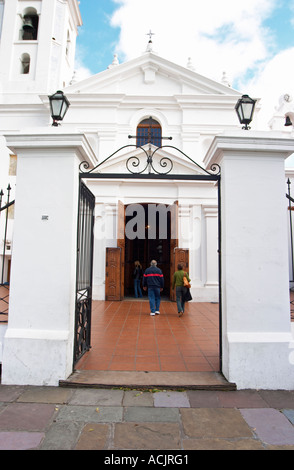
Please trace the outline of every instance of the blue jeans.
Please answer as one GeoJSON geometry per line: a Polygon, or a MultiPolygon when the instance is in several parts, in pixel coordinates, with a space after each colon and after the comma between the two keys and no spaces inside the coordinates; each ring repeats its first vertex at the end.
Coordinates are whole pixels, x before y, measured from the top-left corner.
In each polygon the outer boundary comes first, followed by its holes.
{"type": "Polygon", "coordinates": [[[158,287],[148,287],[148,295],[150,307],[152,313],[155,313],[155,311],[159,311],[160,303],[161,300],[160,295],[160,288],[158,287]]]}
{"type": "Polygon", "coordinates": [[[135,296],[136,298],[141,297],[142,297],[142,291],[140,285],[140,279],[135,279],[134,282],[134,288],[135,296]]]}
{"type": "Polygon", "coordinates": [[[187,288],[183,286],[176,286],[176,298],[178,313],[182,312],[180,311],[184,312],[185,306],[184,296],[185,296],[187,292],[187,288]]]}

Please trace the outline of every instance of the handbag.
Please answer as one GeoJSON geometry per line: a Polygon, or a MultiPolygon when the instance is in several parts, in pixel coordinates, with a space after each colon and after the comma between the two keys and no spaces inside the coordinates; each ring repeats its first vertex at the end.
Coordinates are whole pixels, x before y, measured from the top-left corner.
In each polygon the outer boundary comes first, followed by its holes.
{"type": "Polygon", "coordinates": [[[189,284],[187,277],[187,274],[183,276],[183,283],[185,287],[190,288],[191,288],[190,282],[189,284]]]}
{"type": "Polygon", "coordinates": [[[184,297],[185,302],[191,301],[192,299],[191,292],[190,294],[190,289],[187,289],[187,291],[184,297]]]}

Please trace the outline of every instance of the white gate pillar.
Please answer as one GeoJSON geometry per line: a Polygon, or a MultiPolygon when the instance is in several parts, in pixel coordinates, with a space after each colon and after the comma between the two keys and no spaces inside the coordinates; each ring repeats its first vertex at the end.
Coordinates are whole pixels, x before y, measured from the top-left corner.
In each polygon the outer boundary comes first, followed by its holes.
{"type": "Polygon", "coordinates": [[[17,175],[15,213],[8,327],[5,337],[2,370],[2,384],[57,385],[60,379],[66,379],[72,371],[73,357],[76,269],[77,228],[79,178],[79,163],[84,160],[91,162],[94,158],[91,147],[83,134],[64,134],[58,129],[42,135],[6,135],[7,146],[17,155],[17,175]]]}
{"type": "Polygon", "coordinates": [[[294,140],[277,137],[265,132],[257,133],[244,131],[230,135],[224,134],[215,138],[206,156],[205,162],[208,168],[214,162],[221,166],[221,222],[222,252],[222,309],[223,373],[228,380],[237,384],[237,388],[294,389],[294,343],[291,331],[289,291],[287,221],[285,175],[284,161],[294,150],[294,140]]]}

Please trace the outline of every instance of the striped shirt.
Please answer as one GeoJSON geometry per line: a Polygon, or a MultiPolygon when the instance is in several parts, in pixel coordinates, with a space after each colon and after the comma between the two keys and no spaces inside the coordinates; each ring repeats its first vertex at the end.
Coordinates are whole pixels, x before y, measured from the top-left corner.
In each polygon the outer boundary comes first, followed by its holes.
{"type": "Polygon", "coordinates": [[[152,266],[148,268],[147,268],[144,274],[143,279],[143,287],[156,287],[163,288],[164,286],[164,277],[162,272],[158,267],[152,266]]]}

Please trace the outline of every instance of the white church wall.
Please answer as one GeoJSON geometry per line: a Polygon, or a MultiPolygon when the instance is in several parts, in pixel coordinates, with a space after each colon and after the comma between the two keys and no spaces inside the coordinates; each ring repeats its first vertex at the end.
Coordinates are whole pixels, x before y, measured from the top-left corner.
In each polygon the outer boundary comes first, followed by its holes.
{"type": "Polygon", "coordinates": [[[58,385],[58,380],[66,378],[72,372],[73,356],[76,268],[77,222],[79,181],[78,170],[80,161],[86,159],[93,162],[93,154],[84,136],[49,132],[45,135],[25,136],[19,134],[7,136],[8,143],[18,156],[18,168],[13,258],[11,278],[8,328],[5,335],[3,358],[2,383],[9,384],[58,385]],[[36,145],[32,149],[32,141],[36,145]]]}
{"type": "Polygon", "coordinates": [[[221,165],[222,171],[221,185],[222,193],[222,299],[223,373],[228,380],[236,383],[238,388],[293,389],[294,367],[293,351],[294,345],[290,316],[287,231],[287,225],[284,194],[285,186],[284,161],[293,150],[293,140],[270,137],[268,133],[243,132],[216,137],[207,155],[207,163],[215,160],[221,165]],[[266,205],[263,203],[266,194],[266,205]]]}

